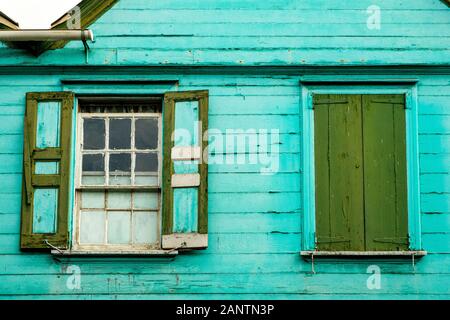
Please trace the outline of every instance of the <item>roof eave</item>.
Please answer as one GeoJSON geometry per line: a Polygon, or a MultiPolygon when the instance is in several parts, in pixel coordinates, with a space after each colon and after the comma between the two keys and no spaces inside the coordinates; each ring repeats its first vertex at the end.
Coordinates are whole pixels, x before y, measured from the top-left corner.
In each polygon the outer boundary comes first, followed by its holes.
{"type": "MultiPolygon", "coordinates": [[[[71,29],[66,23],[71,20],[73,12],[78,12],[81,18],[80,25],[80,29],[86,29],[101,17],[105,13],[115,5],[120,0],[84,0],[52,23],[51,30],[60,30],[71,29]]],[[[69,41],[62,40],[60,41],[40,41],[18,42],[5,42],[10,47],[24,49],[37,56],[48,50],[53,50],[63,48],[69,41]]],[[[17,23],[17,28],[13,30],[19,30],[17,23]]]]}

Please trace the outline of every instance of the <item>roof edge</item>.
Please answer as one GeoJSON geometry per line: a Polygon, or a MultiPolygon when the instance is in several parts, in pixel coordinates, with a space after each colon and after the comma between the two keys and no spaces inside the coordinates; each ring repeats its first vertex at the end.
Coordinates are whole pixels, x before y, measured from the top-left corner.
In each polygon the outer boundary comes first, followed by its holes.
{"type": "Polygon", "coordinates": [[[19,24],[1,11],[0,12],[0,27],[1,29],[5,29],[18,30],[19,28],[19,24]]]}
{"type": "MultiPolygon", "coordinates": [[[[80,29],[83,30],[91,25],[116,4],[120,0],[84,0],[78,4],[52,23],[50,30],[66,30],[70,29],[66,22],[70,21],[74,12],[80,14],[80,29]]],[[[59,41],[34,41],[18,43],[11,42],[7,42],[7,45],[13,48],[17,48],[24,49],[37,56],[48,50],[61,49],[70,41],[63,40],[59,41]]],[[[19,30],[18,24],[16,28],[11,28],[9,29],[19,30]]],[[[0,29],[1,25],[1,15],[0,17],[0,29]]]]}

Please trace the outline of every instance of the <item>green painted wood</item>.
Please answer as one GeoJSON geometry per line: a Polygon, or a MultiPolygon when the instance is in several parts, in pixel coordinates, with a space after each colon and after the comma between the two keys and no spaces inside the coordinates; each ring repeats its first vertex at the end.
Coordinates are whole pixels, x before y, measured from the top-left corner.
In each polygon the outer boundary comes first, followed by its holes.
{"type": "Polygon", "coordinates": [[[34,190],[33,203],[33,213],[32,234],[52,234],[56,233],[57,220],[58,204],[58,189],[52,188],[37,188],[34,190]]]}
{"type": "Polygon", "coordinates": [[[409,246],[408,235],[408,221],[406,171],[406,140],[404,96],[372,95],[362,95],[363,114],[364,174],[364,196],[365,236],[366,250],[407,250],[409,246]]]}
{"type": "Polygon", "coordinates": [[[35,146],[39,149],[52,148],[56,148],[60,147],[60,135],[61,103],[58,101],[52,101],[48,102],[47,101],[43,102],[39,102],[37,108],[36,139],[35,146]]]}
{"type": "MultiPolygon", "coordinates": [[[[302,273],[311,274],[311,266],[310,262],[300,259],[296,253],[263,254],[231,254],[200,255],[194,254],[177,256],[176,260],[135,258],[74,259],[55,264],[52,257],[44,254],[34,255],[2,255],[3,266],[0,270],[0,275],[14,275],[18,276],[26,274],[45,275],[51,275],[57,273],[63,273],[66,267],[76,262],[84,273],[96,275],[133,274],[168,274],[172,272],[167,269],[176,263],[177,272],[184,274],[193,273],[207,273],[211,274],[222,273],[293,273],[297,275],[302,273]],[[274,259],[278,263],[273,263],[274,259]]],[[[417,261],[414,267],[409,263],[386,259],[377,261],[384,274],[397,274],[408,275],[412,277],[416,274],[448,274],[448,269],[450,265],[450,261],[447,256],[440,254],[431,254],[417,261]]],[[[317,273],[324,274],[334,274],[339,273],[343,277],[354,274],[363,274],[373,262],[359,259],[340,260],[335,258],[328,260],[316,260],[315,268],[317,273]]]]}
{"type": "Polygon", "coordinates": [[[174,233],[196,233],[198,230],[198,188],[177,188],[173,190],[173,202],[174,200],[173,209],[174,214],[173,217],[173,229],[172,229],[174,233]]]}
{"type": "MultiPolygon", "coordinates": [[[[135,275],[131,280],[129,275],[93,275],[87,274],[83,275],[84,287],[90,291],[94,291],[100,294],[120,294],[122,290],[134,294],[141,294],[150,292],[163,295],[172,294],[189,293],[194,291],[198,294],[218,293],[227,294],[243,294],[268,293],[275,288],[286,293],[298,293],[299,286],[308,284],[301,292],[308,294],[329,294],[336,276],[332,274],[300,274],[295,277],[290,274],[282,273],[262,274],[222,274],[212,278],[209,274],[191,273],[189,274],[165,274],[135,275]],[[135,282],[144,284],[136,287],[135,282]]],[[[417,294],[417,287],[422,294],[435,294],[448,295],[448,288],[446,284],[450,278],[448,274],[435,275],[419,274],[414,277],[415,281],[410,281],[411,275],[386,274],[382,279],[383,286],[375,294],[386,294],[402,290],[404,294],[417,294]]],[[[1,293],[6,294],[40,294],[42,286],[49,285],[48,294],[74,294],[74,290],[70,290],[66,284],[68,276],[54,277],[47,275],[36,277],[32,282],[33,275],[19,278],[14,276],[3,276],[4,282],[0,285],[1,293]],[[28,281],[29,285],[26,289],[18,284],[28,281]]],[[[348,281],[340,281],[340,294],[348,293],[374,294],[365,284],[368,277],[367,273],[348,276],[348,281]]]]}
{"type": "Polygon", "coordinates": [[[24,175],[22,210],[21,237],[20,245],[22,249],[50,249],[45,241],[49,242],[58,247],[66,248],[68,244],[69,180],[71,170],[70,165],[70,152],[72,125],[73,94],[65,92],[27,93],[27,101],[24,132],[24,175]],[[36,174],[35,163],[39,160],[58,162],[62,171],[58,174],[36,174]],[[40,192],[54,186],[51,192],[40,192]]]}
{"type": "MultiPolygon", "coordinates": [[[[190,4],[179,1],[165,1],[159,5],[121,1],[90,26],[95,31],[97,42],[91,45],[96,49],[90,53],[89,64],[105,65],[118,64],[138,64],[157,65],[170,63],[180,65],[273,65],[342,65],[367,64],[382,65],[387,62],[393,65],[404,64],[443,64],[448,54],[448,8],[442,1],[434,0],[410,3],[390,1],[383,5],[382,27],[378,30],[368,29],[367,24],[367,8],[373,4],[369,1],[350,1],[346,4],[333,4],[323,1],[316,3],[309,1],[298,2],[285,0],[261,5],[254,0],[241,3],[233,1],[228,3],[216,0],[190,4]],[[412,23],[421,27],[411,28],[412,23]],[[256,48],[259,54],[253,54],[256,48]]],[[[64,49],[49,51],[38,59],[29,56],[20,50],[13,50],[2,45],[2,60],[10,64],[87,65],[80,42],[71,42],[64,49]]],[[[111,1],[86,1],[82,3],[82,26],[86,27],[89,21],[111,5],[111,1]]]]}
{"type": "MultiPolygon", "coordinates": [[[[384,78],[410,77],[419,78],[419,102],[421,170],[421,186],[422,232],[424,247],[430,255],[415,261],[415,269],[410,259],[401,260],[333,259],[326,261],[315,259],[316,276],[311,273],[311,263],[299,258],[302,218],[302,170],[300,144],[304,138],[299,122],[299,77],[294,71],[273,69],[267,74],[261,69],[248,73],[224,70],[218,71],[178,70],[176,75],[171,69],[153,71],[140,69],[116,71],[91,68],[87,70],[66,68],[63,74],[56,68],[42,70],[40,75],[8,73],[0,76],[0,120],[0,182],[0,272],[7,294],[1,295],[0,299],[30,298],[35,299],[136,299],[209,298],[213,299],[266,298],[343,299],[347,298],[416,299],[448,299],[449,293],[443,293],[447,278],[434,279],[437,274],[445,277],[448,273],[450,251],[446,215],[449,211],[449,181],[446,169],[447,140],[446,117],[449,113],[448,75],[436,73],[436,69],[413,74],[412,69],[396,70],[340,70],[339,76],[328,74],[329,79],[384,78]],[[120,258],[71,259],[61,263],[56,261],[47,253],[21,252],[19,246],[23,145],[23,120],[26,91],[60,91],[60,80],[70,78],[180,79],[179,90],[210,89],[210,115],[216,128],[224,131],[227,127],[260,128],[269,127],[280,128],[280,171],[272,176],[260,176],[259,165],[209,164],[209,250],[183,253],[174,259],[120,258]],[[91,275],[87,282],[81,282],[81,290],[69,290],[64,286],[70,274],[66,274],[66,266],[79,265],[83,276],[91,275]],[[383,290],[364,291],[367,278],[366,268],[373,264],[381,267],[383,290]],[[147,284],[160,281],[159,275],[170,276],[176,274],[188,275],[203,274],[203,278],[182,279],[183,294],[176,285],[168,282],[157,288],[147,284]],[[215,291],[199,288],[218,276],[220,285],[215,291]],[[347,293],[342,294],[341,279],[355,284],[344,288],[347,293]],[[133,284],[121,286],[126,276],[134,280],[133,284]],[[239,286],[247,286],[254,289],[239,294],[239,286]],[[116,288],[114,284],[115,275],[122,275],[116,288]],[[291,282],[290,286],[278,285],[278,281],[291,282]],[[318,275],[327,277],[319,281],[313,280],[318,275]],[[232,275],[241,276],[235,283],[232,275]],[[255,285],[256,281],[263,281],[265,285],[255,285]]],[[[332,41],[337,47],[368,40],[371,45],[383,39],[389,46],[400,38],[357,38],[352,42],[332,41]]],[[[272,45],[278,41],[283,45],[286,37],[259,37],[251,41],[272,45]]],[[[422,37],[405,38],[411,44],[432,47],[433,42],[422,37]]],[[[359,6],[363,11],[365,3],[327,2],[329,6],[346,8],[359,6]]],[[[116,92],[156,92],[147,87],[136,88],[107,89],[116,92]]],[[[421,0],[407,4],[414,8],[427,5],[432,9],[438,2],[421,0]]],[[[139,5],[169,7],[170,3],[141,1],[139,5]]],[[[82,49],[73,43],[72,51],[60,55],[83,55],[82,49]]],[[[281,6],[280,1],[270,3],[258,2],[259,7],[281,6]]],[[[249,7],[255,3],[238,1],[231,5],[249,7]]],[[[317,5],[306,1],[289,4],[295,6],[317,5]]],[[[222,39],[225,44],[247,39],[222,39]]],[[[179,1],[178,5],[188,7],[195,4],[179,1]]],[[[209,1],[205,6],[219,6],[216,1],[209,1]]],[[[94,87],[94,92],[106,92],[105,88],[94,87]]],[[[315,70],[306,72],[305,76],[321,73],[315,70]]],[[[236,147],[231,150],[233,154],[240,154],[241,150],[236,147]]],[[[396,3],[389,0],[385,5],[397,7],[396,3]]],[[[191,42],[199,46],[203,40],[198,39],[191,42]]],[[[114,61],[114,53],[104,59],[114,61]]],[[[129,40],[123,44],[140,45],[129,40]]],[[[303,38],[293,36],[292,43],[303,38]]],[[[221,48],[217,37],[215,47],[221,48]]],[[[227,2],[223,1],[222,6],[232,6],[227,2]]],[[[440,47],[447,44],[440,39],[440,47]]],[[[188,44],[191,37],[182,40],[188,44]]]]}
{"type": "Polygon", "coordinates": [[[164,101],[164,161],[163,188],[163,212],[162,225],[163,235],[169,235],[177,232],[186,233],[193,231],[203,234],[208,234],[208,171],[207,162],[203,158],[203,150],[207,150],[207,140],[202,138],[204,132],[208,131],[208,91],[188,91],[186,92],[170,92],[165,94],[164,101]],[[200,175],[200,186],[194,190],[191,188],[182,188],[186,190],[175,190],[171,185],[172,174],[177,173],[174,168],[180,165],[175,166],[175,162],[171,158],[171,150],[173,146],[194,146],[196,145],[200,146],[202,151],[202,158],[198,166],[198,172],[200,175]],[[181,141],[176,133],[177,129],[182,130],[181,141]],[[200,123],[197,128],[197,121],[200,123]],[[196,195],[197,199],[192,198],[196,195]],[[171,137],[175,138],[174,142],[171,137]]]}
{"type": "Polygon", "coordinates": [[[363,176],[361,110],[360,96],[354,95],[318,95],[314,97],[315,121],[316,197],[316,214],[317,249],[322,250],[364,250],[364,224],[363,209],[364,203],[362,183],[363,176]]]}
{"type": "MultiPolygon", "coordinates": [[[[198,230],[198,216],[199,208],[198,188],[175,188],[173,191],[173,233],[196,233],[198,230]]],[[[174,129],[173,136],[174,137],[173,146],[176,147],[199,146],[200,139],[198,130],[199,112],[199,101],[181,101],[175,103],[174,129]]],[[[190,161],[173,161],[173,170],[175,174],[199,173],[199,168],[198,161],[194,162],[190,161]]]]}

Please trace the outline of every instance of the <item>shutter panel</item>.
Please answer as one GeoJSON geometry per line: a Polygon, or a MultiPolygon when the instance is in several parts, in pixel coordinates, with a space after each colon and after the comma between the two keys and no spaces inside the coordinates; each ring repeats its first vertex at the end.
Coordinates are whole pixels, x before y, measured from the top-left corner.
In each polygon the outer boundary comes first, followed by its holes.
{"type": "Polygon", "coordinates": [[[406,180],[406,136],[405,113],[405,103],[403,95],[365,95],[363,99],[363,121],[364,161],[365,219],[366,241],[366,250],[372,251],[407,250],[409,246],[408,241],[407,187],[406,180]]]}
{"type": "Polygon", "coordinates": [[[206,248],[208,243],[208,223],[207,176],[208,172],[206,159],[207,153],[207,141],[203,141],[202,137],[208,128],[208,91],[192,91],[188,92],[170,92],[165,95],[164,104],[164,151],[163,194],[162,249],[197,249],[206,248]]]}
{"type": "Polygon", "coordinates": [[[329,251],[364,250],[363,179],[361,115],[360,95],[314,95],[315,162],[316,226],[316,241],[318,250],[329,251]]]}
{"type": "Polygon", "coordinates": [[[67,248],[68,242],[68,229],[69,193],[72,116],[74,97],[72,92],[43,92],[39,93],[28,93],[26,99],[26,110],[24,126],[24,176],[21,225],[21,249],[50,249],[46,242],[59,248],[67,248]]]}

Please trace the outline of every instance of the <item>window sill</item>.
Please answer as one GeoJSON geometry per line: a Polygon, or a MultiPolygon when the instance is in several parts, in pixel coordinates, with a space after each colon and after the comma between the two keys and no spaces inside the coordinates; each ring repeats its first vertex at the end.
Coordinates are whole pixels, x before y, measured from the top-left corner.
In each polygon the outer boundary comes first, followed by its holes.
{"type": "Polygon", "coordinates": [[[159,250],[137,251],[87,251],[65,250],[52,250],[51,253],[54,256],[58,258],[65,257],[101,257],[163,257],[172,258],[178,255],[178,251],[174,250],[159,250]]]}
{"type": "Polygon", "coordinates": [[[301,251],[300,255],[305,258],[310,257],[368,257],[366,258],[375,257],[395,257],[400,258],[405,257],[403,258],[415,257],[419,258],[427,255],[427,252],[419,250],[420,251],[301,251]]]}

